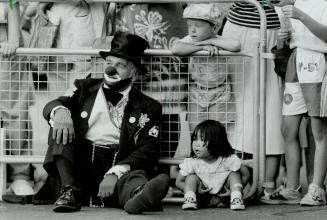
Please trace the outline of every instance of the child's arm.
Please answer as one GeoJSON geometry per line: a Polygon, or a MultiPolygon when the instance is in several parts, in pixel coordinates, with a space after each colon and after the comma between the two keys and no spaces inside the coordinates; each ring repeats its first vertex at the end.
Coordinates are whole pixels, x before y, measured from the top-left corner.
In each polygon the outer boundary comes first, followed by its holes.
{"type": "Polygon", "coordinates": [[[199,51],[203,50],[203,46],[191,44],[192,43],[186,43],[179,41],[175,41],[172,46],[171,49],[172,53],[175,55],[180,56],[184,56],[189,55],[198,51],[199,51]]]}
{"type": "Polygon", "coordinates": [[[239,171],[241,175],[241,178],[243,186],[245,186],[248,182],[250,177],[250,173],[247,167],[242,164],[239,171]]]}
{"type": "Polygon", "coordinates": [[[287,17],[300,20],[311,32],[324,42],[327,43],[327,26],[324,25],[318,22],[311,17],[307,14],[292,5],[287,5],[282,8],[282,12],[284,13],[285,17],[287,17]]]}
{"type": "Polygon", "coordinates": [[[181,175],[182,174],[178,174],[178,175],[175,182],[176,187],[184,192],[185,185],[185,181],[186,177],[181,175]]]}
{"type": "Polygon", "coordinates": [[[233,39],[229,39],[222,37],[218,36],[220,37],[208,39],[200,42],[196,42],[195,45],[200,46],[210,45],[224,49],[232,52],[236,52],[240,51],[241,47],[241,44],[239,40],[233,39]]]}
{"type": "Polygon", "coordinates": [[[18,2],[14,4],[14,6],[13,10],[8,10],[8,40],[9,41],[0,43],[0,54],[7,57],[14,55],[17,48],[19,47],[20,43],[20,27],[19,22],[20,24],[19,2],[18,2]]]}

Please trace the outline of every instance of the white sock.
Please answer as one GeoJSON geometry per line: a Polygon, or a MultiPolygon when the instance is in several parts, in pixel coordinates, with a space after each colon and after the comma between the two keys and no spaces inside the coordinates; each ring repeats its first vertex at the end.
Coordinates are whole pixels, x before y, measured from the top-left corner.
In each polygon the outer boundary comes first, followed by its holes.
{"type": "Polygon", "coordinates": [[[191,191],[187,191],[184,195],[184,198],[189,198],[190,197],[194,199],[195,200],[196,200],[196,196],[195,192],[191,191]]]}
{"type": "Polygon", "coordinates": [[[238,198],[242,199],[242,193],[239,191],[232,191],[231,194],[231,200],[235,199],[233,198],[238,198]]]}

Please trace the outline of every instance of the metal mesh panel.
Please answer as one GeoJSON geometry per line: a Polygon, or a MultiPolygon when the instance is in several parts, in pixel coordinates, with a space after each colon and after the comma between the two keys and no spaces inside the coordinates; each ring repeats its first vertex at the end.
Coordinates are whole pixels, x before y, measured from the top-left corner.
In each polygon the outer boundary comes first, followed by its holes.
{"type": "MultiPolygon", "coordinates": [[[[161,143],[161,157],[173,158],[178,147],[178,153],[175,157],[182,157],[188,154],[190,150],[190,133],[198,123],[206,119],[219,120],[225,126],[232,145],[234,141],[234,132],[236,117],[235,103],[242,98],[244,63],[244,56],[223,56],[215,57],[197,56],[181,58],[169,56],[147,56],[142,61],[150,72],[136,80],[135,86],[149,96],[159,101],[163,106],[163,114],[160,139],[161,143]]],[[[4,150],[5,156],[18,155],[24,155],[43,156],[47,148],[47,138],[49,126],[42,116],[42,109],[47,102],[59,96],[73,94],[73,80],[83,78],[90,74],[94,77],[102,77],[103,69],[103,59],[86,56],[44,56],[16,56],[10,60],[0,59],[1,80],[0,103],[1,116],[5,132],[4,143],[4,150]]]]}

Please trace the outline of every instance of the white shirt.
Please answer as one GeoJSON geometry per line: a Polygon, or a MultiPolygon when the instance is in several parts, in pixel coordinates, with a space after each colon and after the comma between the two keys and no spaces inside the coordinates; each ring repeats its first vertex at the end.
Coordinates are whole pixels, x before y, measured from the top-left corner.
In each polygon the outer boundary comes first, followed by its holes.
{"type": "Polygon", "coordinates": [[[131,86],[125,90],[121,92],[123,98],[118,102],[116,106],[113,106],[109,101],[108,103],[105,97],[101,86],[96,97],[95,101],[89,120],[88,119],[89,128],[85,136],[86,139],[88,139],[97,144],[119,144],[120,130],[123,116],[125,108],[127,104],[128,99],[128,95],[131,88],[131,86]]]}
{"type": "MultiPolygon", "coordinates": [[[[291,19],[291,23],[294,30],[292,32],[290,44],[290,48],[293,48],[297,47],[305,49],[313,50],[318,52],[327,53],[327,43],[325,43],[320,39],[313,34],[302,22],[296,19],[291,19]]],[[[323,0],[297,0],[294,6],[310,16],[311,17],[318,22],[326,26],[327,26],[327,1],[323,0]]]]}
{"type": "Polygon", "coordinates": [[[192,174],[196,174],[201,180],[203,184],[207,187],[213,189],[208,193],[212,194],[216,194],[220,191],[228,177],[231,172],[239,170],[241,166],[241,161],[236,155],[232,155],[228,157],[219,157],[216,161],[209,163],[202,159],[196,158],[188,158],[184,159],[183,163],[179,165],[180,169],[180,175],[185,176],[192,174]]]}

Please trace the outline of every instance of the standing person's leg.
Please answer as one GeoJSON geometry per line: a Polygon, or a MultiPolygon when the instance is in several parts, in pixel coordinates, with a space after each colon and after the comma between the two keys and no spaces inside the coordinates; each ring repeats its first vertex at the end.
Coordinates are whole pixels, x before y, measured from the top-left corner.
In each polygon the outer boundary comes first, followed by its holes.
{"type": "Polygon", "coordinates": [[[265,163],[266,169],[266,173],[264,186],[264,194],[266,194],[266,196],[262,197],[260,201],[265,200],[266,197],[271,195],[271,193],[273,193],[276,188],[276,180],[278,176],[279,171],[279,167],[281,159],[281,155],[266,155],[266,165],[265,163]]]}
{"type": "Polygon", "coordinates": [[[307,133],[307,138],[308,146],[305,150],[306,164],[307,174],[306,172],[307,178],[307,182],[308,184],[312,182],[313,181],[314,165],[315,146],[315,143],[312,131],[311,120],[312,119],[308,118],[307,133]]]}
{"type": "MultiPolygon", "coordinates": [[[[273,190],[275,190],[277,186],[276,183],[280,168],[281,155],[285,153],[284,145],[284,141],[281,130],[282,124],[282,117],[281,106],[283,95],[282,84],[280,78],[276,74],[274,70],[274,64],[272,60],[267,61],[266,88],[266,158],[265,167],[266,171],[265,182],[265,191],[271,194],[273,190]]],[[[277,30],[268,30],[267,35],[267,46],[269,51],[276,43],[277,39],[277,30]]]]}
{"type": "Polygon", "coordinates": [[[301,201],[300,205],[325,205],[326,203],[325,190],[324,192],[323,186],[326,175],[327,169],[326,156],[327,158],[327,135],[326,137],[327,129],[327,123],[326,118],[316,117],[311,117],[311,125],[316,147],[314,158],[314,171],[312,183],[309,186],[308,192],[301,201]]]}
{"type": "MultiPolygon", "coordinates": [[[[283,116],[282,132],[284,136],[285,140],[286,150],[285,156],[287,172],[287,181],[286,188],[283,187],[280,191],[270,195],[269,198],[263,199],[262,197],[261,202],[268,204],[297,204],[300,202],[301,194],[299,191],[301,187],[299,183],[300,167],[300,149],[298,136],[298,132],[302,117],[302,115],[295,116],[283,116]]],[[[270,162],[274,163],[274,158],[270,162]]],[[[274,181],[277,177],[276,175],[274,181]]]]}
{"type": "MultiPolygon", "coordinates": [[[[6,135],[7,142],[6,149],[13,155],[26,155],[31,154],[31,143],[27,140],[31,139],[31,127],[29,123],[28,110],[33,98],[33,91],[30,83],[32,82],[29,77],[29,74],[26,72],[25,65],[21,64],[17,56],[13,56],[9,62],[9,60],[3,59],[1,63],[0,76],[1,89],[0,96],[0,107],[1,117],[4,123],[4,128],[7,130],[6,135]]],[[[27,181],[30,180],[29,174],[30,170],[30,164],[9,164],[10,170],[10,177],[13,182],[8,189],[11,192],[17,195],[30,195],[34,194],[34,190],[27,181]]]]}
{"type": "Polygon", "coordinates": [[[286,148],[286,152],[285,156],[287,173],[287,183],[286,187],[294,190],[298,188],[300,184],[299,182],[300,168],[301,154],[298,135],[299,133],[299,129],[301,121],[303,116],[301,115],[297,115],[299,116],[284,116],[283,121],[283,127],[282,129],[285,141],[286,148]]]}
{"type": "Polygon", "coordinates": [[[301,187],[299,183],[300,167],[301,154],[300,149],[298,135],[299,131],[299,127],[303,116],[301,115],[288,115],[283,117],[282,132],[284,136],[286,148],[285,159],[286,163],[287,175],[287,181],[286,188],[283,187],[281,190],[275,193],[270,196],[269,204],[296,204],[300,203],[301,195],[300,191],[301,187]]]}
{"type": "Polygon", "coordinates": [[[145,171],[141,170],[134,170],[122,176],[118,181],[116,186],[118,201],[121,207],[123,207],[126,212],[130,214],[139,214],[146,211],[150,211],[156,209],[160,205],[162,200],[166,195],[168,191],[170,181],[168,175],[164,174],[159,175],[150,180],[149,180],[145,171]]]}

